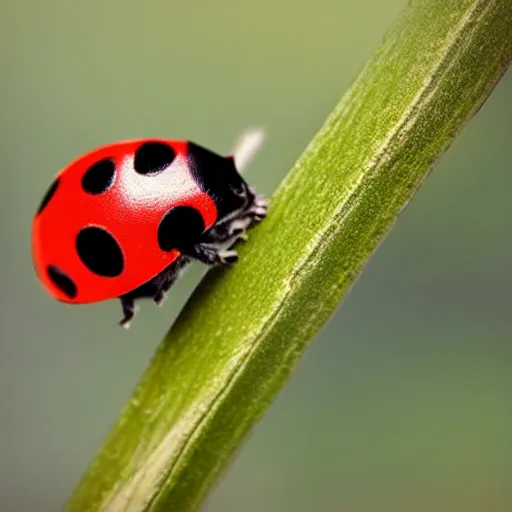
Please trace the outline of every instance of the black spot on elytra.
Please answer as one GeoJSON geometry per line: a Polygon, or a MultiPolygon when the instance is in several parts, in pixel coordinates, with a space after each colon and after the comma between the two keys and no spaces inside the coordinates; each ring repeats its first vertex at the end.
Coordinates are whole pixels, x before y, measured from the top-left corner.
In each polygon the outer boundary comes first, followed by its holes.
{"type": "Polygon", "coordinates": [[[135,153],[134,164],[134,168],[137,173],[144,175],[153,175],[162,171],[170,165],[176,156],[174,149],[170,146],[164,143],[154,141],[156,142],[146,142],[137,149],[135,153]]]}
{"type": "Polygon", "coordinates": [[[92,272],[98,275],[106,277],[115,277],[121,274],[124,268],[124,258],[120,247],[112,235],[103,229],[96,227],[88,227],[81,230],[77,236],[76,241],[76,247],[79,257],[87,268],[92,272]]]}
{"type": "Polygon", "coordinates": [[[43,198],[37,211],[37,215],[39,215],[46,207],[54,195],[60,183],[60,178],[56,178],[51,185],[43,198]]]}
{"type": "Polygon", "coordinates": [[[72,279],[61,270],[57,267],[53,265],[49,265],[46,270],[49,277],[55,285],[58,288],[70,298],[72,299],[76,297],[77,293],[77,289],[76,285],[72,279]]]}
{"type": "Polygon", "coordinates": [[[165,213],[160,222],[158,229],[158,243],[161,250],[166,251],[195,244],[205,229],[205,225],[202,216],[196,209],[185,206],[173,207],[165,213]]]}
{"type": "Polygon", "coordinates": [[[115,171],[115,163],[110,159],[103,159],[92,165],[84,174],[81,181],[83,189],[88,193],[94,195],[102,193],[108,190],[114,181],[115,171]]]}
{"type": "Polygon", "coordinates": [[[224,157],[194,143],[189,141],[188,146],[187,158],[190,171],[195,182],[200,189],[212,197],[216,204],[219,219],[239,209],[245,205],[247,199],[245,193],[247,186],[243,179],[238,172],[235,165],[234,159],[230,157],[224,157]]]}

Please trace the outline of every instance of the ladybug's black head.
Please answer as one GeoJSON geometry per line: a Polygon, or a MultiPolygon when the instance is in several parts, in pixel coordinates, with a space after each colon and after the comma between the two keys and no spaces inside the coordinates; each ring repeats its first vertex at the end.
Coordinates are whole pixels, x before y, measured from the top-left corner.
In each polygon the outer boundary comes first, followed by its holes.
{"type": "Polygon", "coordinates": [[[215,202],[218,211],[219,221],[230,218],[248,205],[253,196],[247,184],[236,168],[233,156],[223,157],[192,142],[188,142],[188,161],[190,170],[195,181],[201,190],[209,195],[215,202]]]}

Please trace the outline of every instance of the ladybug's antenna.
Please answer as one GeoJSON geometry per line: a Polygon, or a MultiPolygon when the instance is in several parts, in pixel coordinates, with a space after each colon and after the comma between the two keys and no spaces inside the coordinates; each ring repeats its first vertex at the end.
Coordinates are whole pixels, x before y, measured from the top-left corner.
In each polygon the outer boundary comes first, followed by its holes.
{"type": "Polygon", "coordinates": [[[262,144],[265,137],[265,133],[263,129],[259,128],[252,128],[254,129],[247,130],[239,139],[233,151],[233,155],[237,169],[241,173],[243,173],[251,162],[262,144]]]}

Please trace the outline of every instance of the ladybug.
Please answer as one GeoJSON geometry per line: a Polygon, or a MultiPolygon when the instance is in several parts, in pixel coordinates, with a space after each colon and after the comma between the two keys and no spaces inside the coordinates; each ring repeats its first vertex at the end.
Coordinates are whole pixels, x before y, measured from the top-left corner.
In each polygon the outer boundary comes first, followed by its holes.
{"type": "Polygon", "coordinates": [[[143,298],[151,299],[159,306],[184,267],[194,260],[210,265],[231,265],[239,259],[232,247],[256,223],[264,219],[267,213],[267,200],[248,185],[239,172],[233,156],[222,156],[190,141],[172,140],[155,138],[115,142],[98,148],[80,156],[57,174],[42,200],[33,220],[32,233],[32,253],[36,273],[46,291],[58,301],[74,304],[90,303],[116,298],[120,300],[123,316],[118,324],[128,327],[135,313],[135,300],[143,298]]]}

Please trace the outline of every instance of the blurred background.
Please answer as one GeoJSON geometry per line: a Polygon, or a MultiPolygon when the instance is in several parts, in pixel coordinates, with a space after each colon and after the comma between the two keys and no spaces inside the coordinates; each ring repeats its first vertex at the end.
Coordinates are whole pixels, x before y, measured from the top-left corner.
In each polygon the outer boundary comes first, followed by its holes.
{"type": "MultiPolygon", "coordinates": [[[[59,511],[95,454],[171,322],[203,273],[196,266],[177,283],[163,310],[144,303],[129,332],[117,327],[120,311],[118,301],[75,307],[55,302],[42,291],[32,271],[30,244],[31,218],[54,174],[72,159],[95,146],[119,139],[149,136],[190,139],[224,154],[229,152],[239,134],[249,126],[262,125],[268,129],[268,141],[247,174],[249,181],[265,194],[271,194],[374,50],[407,0],[360,0],[356,2],[284,0],[194,2],[109,0],[83,2],[20,0],[2,5],[0,44],[2,70],[0,131],[3,167],[0,268],[2,292],[0,355],[0,511],[59,511]]],[[[512,371],[512,315],[510,309],[512,245],[510,124],[512,117],[512,74],[508,74],[445,156],[379,250],[341,308],[313,344],[287,387],[281,393],[205,506],[207,512],[306,511],[327,512],[428,511],[512,511],[512,371]]]]}

